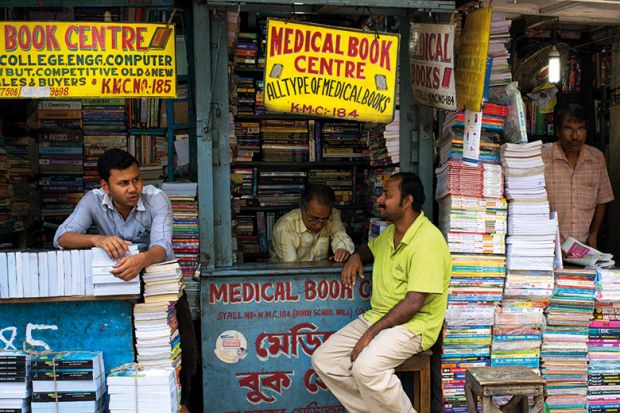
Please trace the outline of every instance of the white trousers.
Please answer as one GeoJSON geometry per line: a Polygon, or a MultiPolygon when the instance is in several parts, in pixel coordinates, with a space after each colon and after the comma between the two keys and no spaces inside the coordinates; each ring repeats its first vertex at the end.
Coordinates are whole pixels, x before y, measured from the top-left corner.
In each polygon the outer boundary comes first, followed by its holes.
{"type": "Polygon", "coordinates": [[[333,394],[350,413],[416,413],[399,380],[395,373],[395,368],[414,354],[421,352],[421,336],[414,334],[401,325],[380,332],[361,353],[353,364],[350,359],[351,352],[360,338],[371,325],[361,316],[331,336],[312,355],[312,366],[322,380],[333,394]]]}

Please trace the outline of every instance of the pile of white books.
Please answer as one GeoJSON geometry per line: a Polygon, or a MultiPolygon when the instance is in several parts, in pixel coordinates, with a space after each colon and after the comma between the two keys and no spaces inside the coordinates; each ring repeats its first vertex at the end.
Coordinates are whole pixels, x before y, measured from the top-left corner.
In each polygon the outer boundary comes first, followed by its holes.
{"type": "Polygon", "coordinates": [[[0,412],[8,412],[25,413],[30,412],[30,407],[31,385],[29,378],[30,372],[30,356],[20,351],[2,351],[0,354],[0,412]]]}
{"type": "MultiPolygon", "coordinates": [[[[140,294],[140,278],[137,273],[131,280],[125,281],[115,276],[111,272],[117,261],[109,257],[107,253],[101,248],[95,247],[91,249],[92,253],[92,272],[93,292],[95,296],[122,295],[135,295],[140,294]]],[[[130,256],[138,253],[138,247],[134,245],[128,246],[130,256]]]]}
{"type": "Polygon", "coordinates": [[[91,250],[53,250],[51,251],[12,251],[0,252],[0,298],[19,298],[93,295],[92,273],[90,263],[92,259],[91,250]]]}
{"type": "Polygon", "coordinates": [[[143,275],[144,287],[144,297],[145,303],[164,302],[176,302],[180,297],[182,293],[182,273],[181,268],[176,260],[169,261],[152,265],[146,268],[143,275]]]}
{"type": "Polygon", "coordinates": [[[132,365],[125,365],[111,371],[107,380],[110,399],[109,407],[110,413],[177,413],[179,406],[179,398],[174,370],[170,368],[152,368],[141,370],[132,365]]]}
{"type": "Polygon", "coordinates": [[[104,411],[105,375],[102,352],[68,351],[64,352],[36,355],[32,360],[32,412],[47,413],[99,413],[104,411]]]}
{"type": "Polygon", "coordinates": [[[508,236],[506,240],[507,268],[511,270],[533,270],[550,271],[554,270],[555,244],[558,228],[557,219],[550,216],[544,174],[544,164],[542,158],[542,141],[538,141],[525,144],[517,144],[507,143],[501,146],[501,159],[505,169],[506,197],[509,201],[508,222],[508,236]]]}

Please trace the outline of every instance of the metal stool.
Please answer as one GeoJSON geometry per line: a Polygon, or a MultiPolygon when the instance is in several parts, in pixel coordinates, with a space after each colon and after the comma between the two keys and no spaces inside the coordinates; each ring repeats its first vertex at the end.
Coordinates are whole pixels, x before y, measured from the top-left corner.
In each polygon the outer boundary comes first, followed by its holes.
{"type": "Polygon", "coordinates": [[[526,367],[479,367],[467,369],[466,376],[465,390],[467,401],[468,413],[477,413],[477,402],[475,396],[481,397],[482,413],[525,413],[529,412],[528,401],[528,396],[533,396],[535,405],[531,411],[533,413],[539,413],[544,411],[544,393],[545,379],[526,367]],[[492,396],[514,396],[507,404],[499,408],[492,403],[492,396]]]}
{"type": "Polygon", "coordinates": [[[395,369],[398,372],[413,372],[413,406],[417,413],[430,413],[430,400],[431,396],[430,391],[430,362],[432,354],[432,351],[428,350],[414,355],[405,361],[395,369]]]}

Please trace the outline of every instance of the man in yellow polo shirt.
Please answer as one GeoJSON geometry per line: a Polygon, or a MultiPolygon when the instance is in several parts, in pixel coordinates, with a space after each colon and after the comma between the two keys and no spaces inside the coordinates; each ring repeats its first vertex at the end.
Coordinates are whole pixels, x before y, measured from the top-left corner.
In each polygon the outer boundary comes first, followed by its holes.
{"type": "Polygon", "coordinates": [[[333,335],[315,351],[312,357],[312,365],[322,380],[350,413],[415,413],[393,369],[416,353],[429,349],[435,342],[441,330],[447,305],[448,290],[451,274],[451,259],[447,245],[441,233],[424,215],[421,209],[425,199],[423,185],[414,173],[399,173],[392,176],[384,186],[384,192],[377,201],[381,217],[392,223],[380,236],[356,249],[343,268],[342,280],[346,287],[353,287],[357,276],[363,277],[363,263],[373,261],[371,309],[333,335]]]}

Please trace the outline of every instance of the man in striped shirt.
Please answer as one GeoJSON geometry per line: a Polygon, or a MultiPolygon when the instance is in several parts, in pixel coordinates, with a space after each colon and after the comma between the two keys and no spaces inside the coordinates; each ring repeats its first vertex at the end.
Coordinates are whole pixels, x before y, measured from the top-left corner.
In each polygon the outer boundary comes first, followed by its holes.
{"type": "Polygon", "coordinates": [[[303,192],[300,207],[289,212],[280,218],[273,227],[270,254],[271,261],[278,262],[301,261],[315,261],[327,259],[330,245],[334,254],[332,258],[338,262],[346,261],[355,248],[353,242],[347,234],[340,217],[340,212],[334,208],[335,198],[334,192],[329,186],[321,184],[308,184],[303,192]]]}

